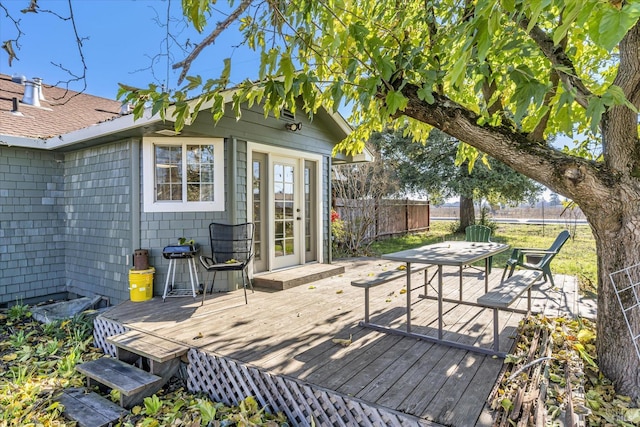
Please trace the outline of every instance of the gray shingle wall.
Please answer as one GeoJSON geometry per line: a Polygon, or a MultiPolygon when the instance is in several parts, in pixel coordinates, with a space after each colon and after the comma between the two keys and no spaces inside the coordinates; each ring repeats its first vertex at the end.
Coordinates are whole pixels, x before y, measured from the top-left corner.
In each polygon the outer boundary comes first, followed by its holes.
{"type": "Polygon", "coordinates": [[[62,155],[48,152],[8,147],[1,147],[0,152],[0,239],[0,305],[17,302],[65,291],[64,272],[64,243],[62,237],[64,213],[63,208],[63,174],[62,155]]]}
{"type": "MultiPolygon", "coordinates": [[[[229,194],[225,191],[225,210],[220,212],[168,213],[141,213],[141,241],[142,247],[150,251],[150,263],[156,270],[154,281],[154,295],[162,295],[166,281],[169,261],[163,258],[162,250],[165,246],[178,244],[178,238],[183,237],[194,240],[200,247],[200,255],[211,255],[208,226],[212,222],[230,223],[229,207],[230,201],[229,194]]],[[[247,217],[246,186],[247,163],[246,142],[238,141],[237,165],[236,190],[237,190],[236,203],[238,222],[245,222],[247,217]]],[[[216,277],[216,290],[226,291],[232,289],[241,284],[241,276],[234,273],[219,273],[216,277]]],[[[190,278],[186,261],[176,261],[175,287],[190,289],[190,278]]],[[[199,283],[211,283],[211,276],[202,269],[196,260],[199,277],[199,283]]],[[[229,159],[229,150],[231,146],[228,140],[225,144],[225,158],[229,159]]],[[[229,180],[229,171],[225,167],[226,186],[229,180]]]]}
{"type": "Polygon", "coordinates": [[[65,261],[68,291],[87,296],[94,295],[102,295],[108,297],[113,304],[129,298],[128,275],[131,251],[131,175],[129,142],[119,142],[68,153],[65,157],[65,192],[64,203],[66,216],[65,237],[66,248],[65,261]]]}

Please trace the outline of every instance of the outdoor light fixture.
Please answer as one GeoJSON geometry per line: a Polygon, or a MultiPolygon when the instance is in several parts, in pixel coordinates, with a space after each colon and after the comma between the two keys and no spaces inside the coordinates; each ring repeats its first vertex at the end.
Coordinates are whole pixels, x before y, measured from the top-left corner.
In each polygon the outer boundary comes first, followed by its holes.
{"type": "Polygon", "coordinates": [[[302,123],[300,122],[296,123],[289,123],[285,124],[285,128],[290,131],[294,131],[292,132],[298,131],[302,129],[302,123]]]}

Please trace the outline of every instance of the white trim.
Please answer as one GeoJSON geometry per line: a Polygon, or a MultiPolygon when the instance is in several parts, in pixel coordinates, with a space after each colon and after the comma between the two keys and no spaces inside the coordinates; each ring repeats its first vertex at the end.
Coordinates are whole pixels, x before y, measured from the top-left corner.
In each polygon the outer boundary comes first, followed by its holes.
{"type": "MultiPolygon", "coordinates": [[[[158,137],[152,136],[143,138],[143,178],[144,212],[199,212],[224,211],[225,207],[224,152],[224,139],[220,138],[165,137],[158,137]],[[155,175],[154,148],[155,144],[171,145],[200,144],[212,144],[214,148],[214,202],[166,201],[159,202],[155,201],[155,175]]],[[[186,168],[186,162],[183,162],[183,168],[186,168]]]]}
{"type": "MultiPolygon", "coordinates": [[[[319,154],[310,153],[298,150],[283,148],[252,142],[247,142],[247,199],[248,203],[247,210],[249,218],[253,218],[253,196],[252,192],[253,186],[252,179],[253,151],[267,154],[266,166],[270,167],[273,156],[281,156],[295,158],[303,165],[299,170],[303,170],[305,160],[316,162],[316,192],[317,196],[316,211],[316,246],[317,262],[322,263],[324,260],[323,243],[324,239],[323,216],[323,178],[322,174],[324,157],[319,154]]],[[[272,255],[274,243],[272,240],[271,226],[270,222],[272,218],[267,218],[263,227],[263,231],[265,234],[267,246],[267,264],[265,272],[273,271],[273,257],[272,255]]],[[[305,264],[305,250],[301,251],[299,263],[301,265],[305,264]]],[[[304,236],[301,236],[301,241],[304,242],[304,236]]],[[[299,185],[299,186],[303,192],[303,185],[299,185]]]]}

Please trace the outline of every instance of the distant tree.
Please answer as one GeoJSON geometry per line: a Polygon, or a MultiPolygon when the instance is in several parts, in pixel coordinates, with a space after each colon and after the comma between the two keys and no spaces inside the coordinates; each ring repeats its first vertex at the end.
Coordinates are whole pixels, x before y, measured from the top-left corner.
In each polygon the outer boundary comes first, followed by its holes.
{"type": "Polygon", "coordinates": [[[552,206],[562,205],[562,203],[557,193],[552,193],[550,194],[549,205],[552,206]]]}
{"type": "Polygon", "coordinates": [[[334,202],[341,215],[341,229],[339,241],[335,242],[338,256],[345,254],[354,255],[367,254],[368,247],[376,239],[376,223],[383,214],[380,210],[382,205],[381,201],[385,198],[391,197],[398,194],[399,187],[398,182],[394,177],[393,172],[385,162],[380,160],[379,153],[373,151],[377,161],[366,163],[346,164],[334,166],[332,183],[334,202]]]}
{"type": "Polygon", "coordinates": [[[460,231],[475,222],[475,212],[474,201],[486,199],[491,205],[527,202],[533,203],[543,191],[544,187],[489,156],[484,156],[476,162],[471,170],[466,160],[457,166],[456,161],[459,152],[460,142],[440,131],[433,130],[425,144],[415,143],[411,137],[403,136],[402,131],[385,130],[387,131],[372,134],[371,143],[380,153],[386,168],[394,173],[405,192],[428,193],[432,201],[438,202],[450,197],[460,197],[460,231]]]}

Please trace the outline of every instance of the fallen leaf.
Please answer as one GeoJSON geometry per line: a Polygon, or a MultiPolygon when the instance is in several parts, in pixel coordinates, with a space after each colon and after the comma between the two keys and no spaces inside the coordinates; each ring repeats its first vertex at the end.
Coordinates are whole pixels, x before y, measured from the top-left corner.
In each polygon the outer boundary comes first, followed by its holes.
{"type": "Polygon", "coordinates": [[[406,270],[406,266],[405,265],[401,265],[396,268],[399,270],[406,270]]]}
{"type": "Polygon", "coordinates": [[[398,292],[401,294],[406,294],[406,292],[407,292],[405,288],[402,289],[398,292]]]}
{"type": "Polygon", "coordinates": [[[308,289],[315,289],[316,287],[312,285],[311,286],[310,285],[308,289]]]}
{"type": "Polygon", "coordinates": [[[11,353],[2,357],[2,360],[5,362],[9,362],[17,359],[17,354],[15,353],[11,353]]]}
{"type": "Polygon", "coordinates": [[[343,292],[343,290],[340,290],[336,291],[336,294],[342,294],[343,292]]]}
{"type": "Polygon", "coordinates": [[[197,336],[193,338],[194,340],[203,338],[204,336],[202,332],[199,332],[197,336]]]}
{"type": "Polygon", "coordinates": [[[333,343],[341,345],[345,347],[349,346],[352,342],[352,334],[350,334],[350,336],[348,340],[346,339],[340,339],[336,338],[332,339],[332,341],[333,343]]]}

